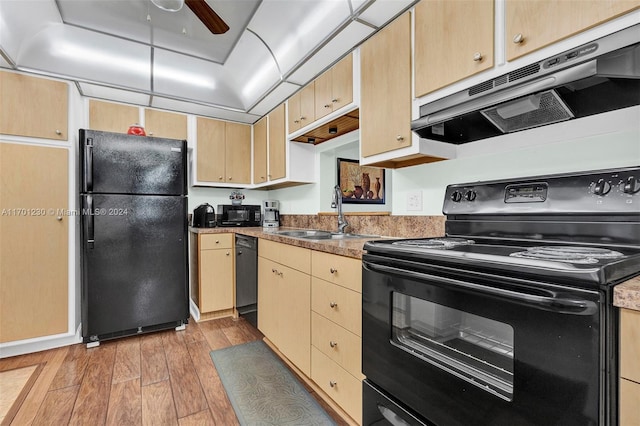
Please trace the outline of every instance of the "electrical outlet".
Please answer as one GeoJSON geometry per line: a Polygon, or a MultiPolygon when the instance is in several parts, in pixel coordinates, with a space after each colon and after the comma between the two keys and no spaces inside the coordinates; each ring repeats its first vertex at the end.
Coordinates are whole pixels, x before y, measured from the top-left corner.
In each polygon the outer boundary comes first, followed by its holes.
{"type": "Polygon", "coordinates": [[[422,198],[422,191],[412,191],[407,193],[407,211],[420,211],[423,209],[422,198]]]}

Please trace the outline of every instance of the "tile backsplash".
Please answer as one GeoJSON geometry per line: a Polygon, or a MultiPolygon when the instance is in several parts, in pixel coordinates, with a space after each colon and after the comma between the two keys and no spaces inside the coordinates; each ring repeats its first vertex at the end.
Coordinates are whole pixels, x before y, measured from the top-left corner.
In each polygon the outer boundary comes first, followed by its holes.
{"type": "MultiPolygon", "coordinates": [[[[419,237],[438,237],[444,235],[445,216],[406,216],[384,215],[373,215],[364,213],[360,214],[350,214],[345,216],[350,225],[345,231],[352,233],[408,238],[419,237]]],[[[280,215],[281,226],[288,227],[337,231],[337,218],[335,214],[319,214],[317,215],[280,215]]]]}

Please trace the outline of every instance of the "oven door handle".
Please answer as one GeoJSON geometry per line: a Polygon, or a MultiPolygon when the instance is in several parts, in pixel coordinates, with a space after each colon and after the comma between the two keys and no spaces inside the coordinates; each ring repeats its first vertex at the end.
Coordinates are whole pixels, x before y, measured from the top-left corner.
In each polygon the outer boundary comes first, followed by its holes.
{"type": "Polygon", "coordinates": [[[578,299],[548,296],[543,296],[499,288],[491,287],[479,284],[443,277],[436,276],[416,271],[410,271],[363,261],[363,266],[367,269],[377,272],[397,275],[409,279],[414,280],[418,279],[431,281],[436,283],[471,291],[507,299],[538,308],[561,313],[580,315],[590,315],[597,312],[598,307],[596,303],[591,301],[578,299]]]}

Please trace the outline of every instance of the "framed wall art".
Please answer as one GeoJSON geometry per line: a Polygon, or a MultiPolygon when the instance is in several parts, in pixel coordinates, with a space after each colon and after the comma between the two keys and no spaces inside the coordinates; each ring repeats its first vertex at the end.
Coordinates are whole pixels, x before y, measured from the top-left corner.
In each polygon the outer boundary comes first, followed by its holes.
{"type": "Polygon", "coordinates": [[[366,166],[360,166],[359,161],[355,160],[341,158],[337,158],[337,180],[342,192],[342,203],[365,204],[385,204],[385,169],[376,167],[366,166]]]}

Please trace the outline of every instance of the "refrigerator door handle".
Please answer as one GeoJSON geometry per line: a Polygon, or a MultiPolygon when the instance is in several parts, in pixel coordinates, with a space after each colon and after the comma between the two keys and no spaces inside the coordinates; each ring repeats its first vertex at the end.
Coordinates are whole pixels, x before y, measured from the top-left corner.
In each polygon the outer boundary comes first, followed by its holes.
{"type": "Polygon", "coordinates": [[[92,195],[86,195],[86,208],[83,214],[87,216],[86,222],[87,224],[87,249],[94,249],[94,220],[93,203],[93,199],[92,195]]]}
{"type": "Polygon", "coordinates": [[[93,138],[87,138],[86,142],[85,159],[84,177],[85,187],[85,192],[91,192],[93,189],[93,138]]]}

